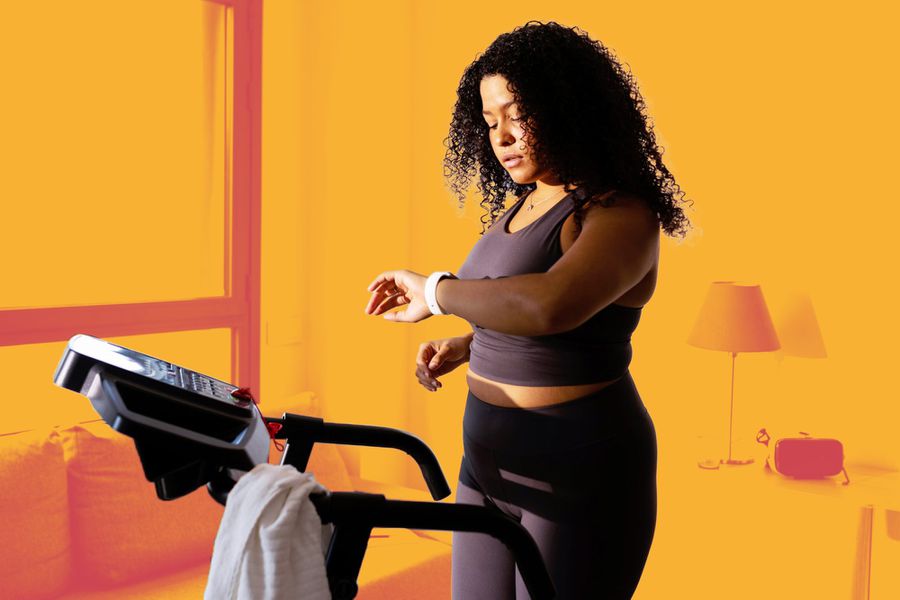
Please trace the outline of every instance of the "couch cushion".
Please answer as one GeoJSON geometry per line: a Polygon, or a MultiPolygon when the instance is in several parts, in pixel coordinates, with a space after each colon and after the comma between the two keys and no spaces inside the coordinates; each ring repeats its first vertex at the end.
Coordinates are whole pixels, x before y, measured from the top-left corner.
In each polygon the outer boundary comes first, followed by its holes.
{"type": "Polygon", "coordinates": [[[69,497],[75,588],[105,586],[171,573],[192,565],[209,562],[224,508],[213,500],[203,487],[179,499],[165,502],[157,498],[153,483],[146,480],[132,439],[117,432],[103,421],[67,427],[61,431],[68,469],[69,497]]]}
{"type": "Polygon", "coordinates": [[[205,564],[200,564],[168,574],[123,585],[105,589],[75,590],[54,598],[54,600],[198,600],[203,598],[209,573],[209,566],[205,564]]]}
{"type": "Polygon", "coordinates": [[[68,578],[70,564],[66,474],[60,435],[55,431],[50,428],[0,436],[0,489],[2,493],[0,510],[0,598],[32,599],[54,597],[63,589],[68,578]]]}

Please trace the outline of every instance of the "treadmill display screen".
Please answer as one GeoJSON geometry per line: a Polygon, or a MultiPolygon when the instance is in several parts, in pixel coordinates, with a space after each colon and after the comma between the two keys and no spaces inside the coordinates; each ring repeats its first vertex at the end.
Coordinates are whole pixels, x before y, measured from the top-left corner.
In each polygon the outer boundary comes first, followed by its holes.
{"type": "Polygon", "coordinates": [[[70,348],[76,352],[107,364],[212,398],[233,404],[235,400],[230,394],[238,387],[148,355],[137,352],[88,335],[79,334],[70,339],[70,348]]]}

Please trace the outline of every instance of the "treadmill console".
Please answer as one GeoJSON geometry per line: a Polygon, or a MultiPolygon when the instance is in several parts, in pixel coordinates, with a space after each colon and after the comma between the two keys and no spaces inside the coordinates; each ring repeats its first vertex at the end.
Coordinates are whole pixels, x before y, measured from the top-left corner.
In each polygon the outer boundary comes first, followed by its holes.
{"type": "Polygon", "coordinates": [[[134,438],[147,479],[156,483],[158,496],[163,499],[172,499],[183,495],[217,477],[226,476],[234,481],[257,464],[268,462],[269,436],[263,418],[254,402],[230,395],[237,386],[89,335],[77,334],[70,339],[53,376],[54,384],[87,396],[97,412],[110,427],[134,438]]]}

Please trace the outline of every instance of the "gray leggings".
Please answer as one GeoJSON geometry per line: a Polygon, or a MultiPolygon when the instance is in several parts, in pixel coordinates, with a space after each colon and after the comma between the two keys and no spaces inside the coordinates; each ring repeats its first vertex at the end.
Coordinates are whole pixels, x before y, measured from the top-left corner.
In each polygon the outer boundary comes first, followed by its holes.
{"type": "MultiPolygon", "coordinates": [[[[498,407],[482,401],[469,391],[466,403],[463,426],[464,455],[460,469],[456,502],[492,506],[521,522],[537,543],[557,592],[557,600],[625,600],[633,597],[647,559],[655,529],[657,509],[656,480],[657,452],[655,427],[628,372],[615,383],[597,392],[556,405],[534,409],[498,407]]],[[[510,552],[500,541],[485,534],[454,532],[452,550],[452,600],[525,600],[530,598],[510,552]]]]}

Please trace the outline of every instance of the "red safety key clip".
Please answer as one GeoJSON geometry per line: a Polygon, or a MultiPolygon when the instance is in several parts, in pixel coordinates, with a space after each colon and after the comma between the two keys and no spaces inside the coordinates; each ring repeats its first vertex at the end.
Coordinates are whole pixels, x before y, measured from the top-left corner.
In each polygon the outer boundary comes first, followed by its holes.
{"type": "MultiPolygon", "coordinates": [[[[284,451],[284,444],[275,439],[276,434],[282,429],[283,425],[277,422],[266,422],[266,428],[277,449],[280,451],[284,451]]],[[[246,401],[252,401],[254,404],[259,405],[259,401],[253,396],[249,387],[242,387],[232,391],[231,395],[236,398],[246,401]]]]}

